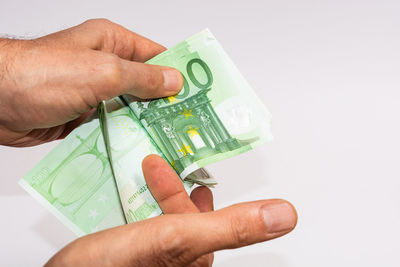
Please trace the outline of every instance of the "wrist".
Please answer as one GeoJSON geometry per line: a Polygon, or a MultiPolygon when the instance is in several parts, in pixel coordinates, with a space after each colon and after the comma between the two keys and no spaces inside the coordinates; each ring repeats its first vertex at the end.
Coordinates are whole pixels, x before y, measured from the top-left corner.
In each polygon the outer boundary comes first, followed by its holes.
{"type": "Polygon", "coordinates": [[[7,55],[8,45],[11,40],[2,38],[0,38],[0,89],[1,91],[2,87],[1,85],[5,75],[5,71],[7,68],[7,55]]]}
{"type": "MultiPolygon", "coordinates": [[[[5,81],[7,77],[7,74],[9,74],[12,64],[13,60],[18,53],[18,51],[24,43],[30,41],[28,40],[20,40],[14,39],[0,38],[0,89],[4,89],[5,85],[5,81]]],[[[0,94],[0,100],[3,100],[1,99],[1,95],[0,94]]]]}
{"type": "Polygon", "coordinates": [[[7,72],[9,72],[12,59],[16,53],[15,50],[15,45],[19,40],[0,38],[0,102],[1,102],[5,103],[6,99],[4,99],[6,91],[7,93],[9,89],[6,80],[7,76],[7,72]]]}
{"type": "Polygon", "coordinates": [[[13,59],[17,53],[17,45],[21,40],[8,39],[4,38],[0,38],[0,145],[4,145],[14,141],[19,135],[16,136],[15,132],[8,127],[10,122],[15,119],[14,112],[15,110],[13,109],[11,104],[15,98],[15,90],[13,84],[13,78],[10,78],[10,73],[13,63],[13,59]]]}

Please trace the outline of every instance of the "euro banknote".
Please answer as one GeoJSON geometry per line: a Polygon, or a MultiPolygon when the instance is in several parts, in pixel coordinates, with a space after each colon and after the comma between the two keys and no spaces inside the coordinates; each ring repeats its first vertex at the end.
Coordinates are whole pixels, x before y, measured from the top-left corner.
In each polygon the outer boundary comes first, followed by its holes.
{"type": "Polygon", "coordinates": [[[20,185],[75,233],[80,236],[126,223],[126,221],[111,168],[98,117],[94,115],[72,132],[19,181],[20,185]]]}
{"type": "MultiPolygon", "coordinates": [[[[146,219],[163,214],[148,188],[141,169],[141,162],[147,155],[154,154],[163,155],[127,105],[119,98],[114,98],[101,104],[98,112],[77,128],[20,180],[20,185],[75,233],[80,236],[117,226],[146,219]]],[[[206,170],[200,169],[189,175],[193,180],[203,181],[207,184],[214,184],[212,178],[206,170]]],[[[188,193],[194,182],[188,180],[183,182],[188,193]]]]}
{"type": "Polygon", "coordinates": [[[178,95],[146,102],[134,101],[132,97],[126,95],[102,102],[99,107],[99,116],[93,116],[75,130],[68,136],[19,182],[24,188],[77,234],[82,235],[123,224],[137,221],[156,216],[162,213],[147,187],[141,168],[141,163],[144,157],[150,154],[157,154],[165,158],[181,177],[187,192],[194,183],[211,186],[217,183],[203,167],[209,164],[244,152],[272,138],[270,131],[270,115],[214,37],[208,30],[204,30],[147,62],[149,64],[172,66],[181,71],[185,82],[182,90],[178,95]]]}
{"type": "Polygon", "coordinates": [[[198,168],[247,151],[264,142],[272,139],[270,128],[270,114],[210,31],[206,29],[181,43],[149,60],[147,63],[173,67],[179,70],[184,78],[183,89],[177,95],[145,102],[137,101],[128,95],[123,96],[135,114],[164,155],[179,174],[184,178],[198,168]]]}

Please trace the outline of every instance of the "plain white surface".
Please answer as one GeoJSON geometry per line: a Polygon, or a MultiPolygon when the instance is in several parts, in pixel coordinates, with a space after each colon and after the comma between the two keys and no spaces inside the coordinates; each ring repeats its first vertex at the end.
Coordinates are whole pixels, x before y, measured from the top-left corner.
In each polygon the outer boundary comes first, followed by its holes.
{"type": "MultiPolygon", "coordinates": [[[[278,267],[301,266],[400,266],[398,251],[400,208],[400,17],[400,1],[351,1],[298,1],[294,0],[272,1],[111,1],[45,1],[1,0],[0,33],[35,37],[72,26],[90,18],[105,17],[169,47],[208,26],[273,114],[273,142],[237,157],[210,166],[209,170],[217,177],[220,184],[214,189],[216,209],[242,201],[276,197],[289,199],[296,207],[299,214],[299,222],[296,230],[283,238],[238,250],[217,252],[214,266],[269,266],[278,267]]],[[[0,147],[1,176],[0,183],[0,266],[39,266],[66,244],[74,239],[73,234],[17,185],[19,179],[57,144],[52,143],[37,147],[20,149],[0,147]]]]}

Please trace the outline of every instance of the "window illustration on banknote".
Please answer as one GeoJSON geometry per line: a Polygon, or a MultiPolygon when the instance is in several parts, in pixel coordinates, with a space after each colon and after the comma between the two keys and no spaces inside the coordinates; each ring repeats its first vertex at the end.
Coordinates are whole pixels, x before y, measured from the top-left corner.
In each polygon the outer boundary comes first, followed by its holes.
{"type": "Polygon", "coordinates": [[[190,95],[187,91],[189,86],[185,77],[185,81],[183,91],[179,96],[166,98],[166,105],[162,107],[160,102],[165,100],[156,100],[149,103],[146,109],[141,105],[140,119],[145,121],[156,137],[158,141],[157,143],[161,143],[165,149],[163,151],[165,155],[177,171],[182,172],[188,166],[197,160],[208,157],[217,153],[229,151],[239,148],[240,146],[239,142],[231,136],[214,110],[207,95],[211,88],[213,81],[213,76],[211,70],[203,60],[196,58],[188,62],[187,67],[189,79],[200,89],[197,93],[181,101],[182,95],[190,95]],[[204,84],[198,81],[192,69],[193,64],[198,64],[202,69],[206,75],[206,80],[204,84]]]}

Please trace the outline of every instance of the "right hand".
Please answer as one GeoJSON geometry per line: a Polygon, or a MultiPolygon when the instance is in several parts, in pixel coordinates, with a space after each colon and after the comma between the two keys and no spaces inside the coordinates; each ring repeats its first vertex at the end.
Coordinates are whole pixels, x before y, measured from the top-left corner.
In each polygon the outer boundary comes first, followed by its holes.
{"type": "Polygon", "coordinates": [[[288,202],[280,199],[262,200],[234,205],[217,211],[213,211],[213,199],[211,191],[206,187],[199,187],[194,190],[189,198],[180,179],[170,166],[161,158],[151,154],[143,162],[143,172],[150,190],[165,215],[103,231],[80,238],[67,246],[59,252],[48,262],[46,266],[211,266],[213,261],[213,252],[219,250],[237,248],[265,241],[282,236],[293,230],[297,222],[297,215],[293,206],[288,202]]]}

